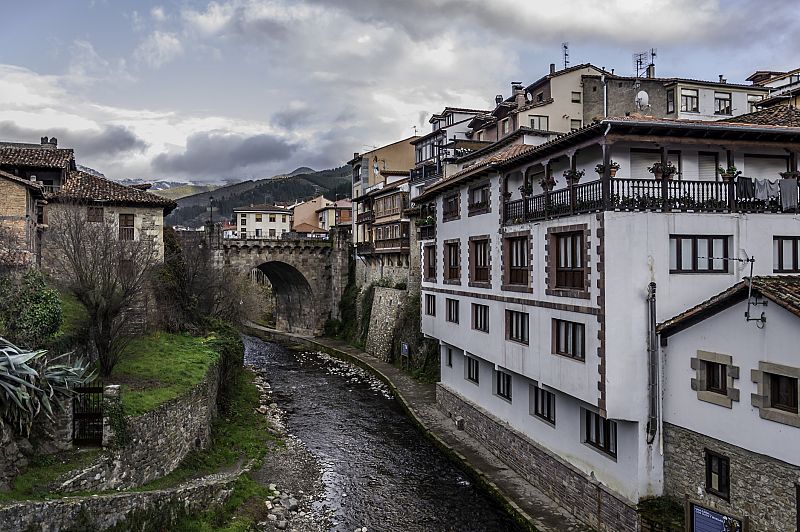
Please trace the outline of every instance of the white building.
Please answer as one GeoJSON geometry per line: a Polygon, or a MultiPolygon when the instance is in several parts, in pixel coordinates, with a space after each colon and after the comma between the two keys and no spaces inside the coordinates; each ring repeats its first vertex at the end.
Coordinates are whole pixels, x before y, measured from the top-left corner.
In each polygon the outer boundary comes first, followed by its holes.
{"type": "MultiPolygon", "coordinates": [[[[800,521],[800,413],[798,409],[798,384],[800,377],[800,358],[796,349],[800,342],[800,276],[755,276],[753,282],[743,281],[658,326],[661,341],[664,387],[663,417],[665,440],[665,492],[677,499],[690,498],[692,516],[711,512],[739,521],[741,528],[748,522],[751,530],[793,530],[800,521]]],[[[797,238],[786,238],[775,236],[773,265],[776,270],[797,271],[797,238]]]]}
{"type": "Polygon", "coordinates": [[[637,531],[636,503],[664,492],[657,368],[652,368],[654,325],[739,281],[747,273],[734,258],[756,256],[755,274],[773,274],[773,236],[800,237],[800,217],[780,203],[797,194],[797,181],[781,186],[783,197],[771,187],[766,200],[755,199],[718,175],[715,165],[736,166],[748,177],[778,180],[780,172],[797,168],[800,128],[727,123],[705,123],[631,117],[604,120],[539,145],[513,144],[477,160],[468,167],[427,188],[417,201],[436,204],[436,229],[422,245],[422,331],[440,342],[442,359],[437,401],[454,418],[463,418],[465,429],[546,493],[596,529],[620,531],[637,531]],[[655,179],[647,168],[670,161],[676,169],[675,179],[655,179]],[[647,299],[650,282],[659,290],[655,316],[649,317],[647,299]],[[540,182],[553,191],[530,195],[540,182]],[[572,170],[579,177],[568,186],[565,172],[572,170]],[[595,175],[596,165],[604,163],[607,170],[595,175]]]}
{"type": "Polygon", "coordinates": [[[284,233],[288,233],[292,226],[292,211],[286,208],[265,204],[257,205],[251,204],[250,206],[238,207],[233,210],[239,239],[280,239],[284,233]]]}

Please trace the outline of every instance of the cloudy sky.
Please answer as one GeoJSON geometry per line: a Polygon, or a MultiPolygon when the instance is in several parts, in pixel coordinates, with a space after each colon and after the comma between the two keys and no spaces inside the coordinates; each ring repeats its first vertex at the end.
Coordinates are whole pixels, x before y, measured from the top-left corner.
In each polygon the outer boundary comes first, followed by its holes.
{"type": "Polygon", "coordinates": [[[137,177],[204,181],[271,176],[304,165],[319,169],[341,165],[356,152],[412,135],[412,126],[428,131],[427,117],[447,105],[487,108],[496,93],[509,94],[511,81],[531,82],[545,73],[550,62],[561,63],[561,41],[569,41],[571,63],[591,62],[630,75],[632,52],[657,47],[657,75],[715,79],[720,74],[740,83],[756,69],[786,69],[800,67],[800,9],[796,0],[562,0],[554,2],[527,0],[237,0],[200,1],[42,0],[31,2],[0,0],[0,140],[36,142],[44,134],[58,137],[60,146],[75,147],[79,163],[98,169],[113,178],[137,177]]]}

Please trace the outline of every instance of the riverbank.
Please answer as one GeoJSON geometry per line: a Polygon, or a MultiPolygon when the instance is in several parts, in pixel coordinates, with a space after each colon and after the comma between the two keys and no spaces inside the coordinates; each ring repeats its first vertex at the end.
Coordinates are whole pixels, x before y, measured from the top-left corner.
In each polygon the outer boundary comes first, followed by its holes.
{"type": "Polygon", "coordinates": [[[434,385],[421,383],[392,365],[381,361],[341,341],[324,338],[313,338],[276,331],[256,324],[249,324],[250,331],[260,337],[286,344],[298,344],[322,351],[370,370],[389,386],[408,415],[436,445],[457,462],[522,524],[529,529],[544,532],[568,530],[583,532],[591,530],[561,509],[551,500],[504,464],[465,432],[457,429],[453,421],[442,414],[436,405],[434,385]]]}

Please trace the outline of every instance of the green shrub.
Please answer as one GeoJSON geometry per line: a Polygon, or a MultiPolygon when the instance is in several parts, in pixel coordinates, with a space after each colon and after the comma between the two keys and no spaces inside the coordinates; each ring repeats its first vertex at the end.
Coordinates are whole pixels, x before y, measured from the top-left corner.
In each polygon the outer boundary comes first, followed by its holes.
{"type": "Polygon", "coordinates": [[[40,346],[58,331],[62,322],[62,313],[60,299],[57,291],[47,286],[40,271],[32,268],[18,280],[14,280],[7,278],[0,282],[0,300],[5,302],[0,311],[0,333],[16,344],[32,348],[40,346]]]}

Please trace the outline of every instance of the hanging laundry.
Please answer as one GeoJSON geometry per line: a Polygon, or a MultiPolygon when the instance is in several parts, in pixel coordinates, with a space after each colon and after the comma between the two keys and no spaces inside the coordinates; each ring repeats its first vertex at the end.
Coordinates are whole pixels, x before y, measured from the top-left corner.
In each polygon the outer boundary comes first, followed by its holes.
{"type": "Polygon", "coordinates": [[[767,180],[763,179],[754,179],[755,189],[755,198],[759,200],[765,201],[768,199],[767,186],[767,180]]]}
{"type": "Polygon", "coordinates": [[[798,205],[798,182],[794,179],[781,179],[779,183],[782,210],[787,211],[796,210],[798,205]]]}
{"type": "Polygon", "coordinates": [[[738,198],[743,199],[750,199],[755,197],[755,185],[752,178],[748,177],[741,176],[737,178],[736,187],[736,193],[738,198]]]}
{"type": "Polygon", "coordinates": [[[765,180],[766,182],[767,196],[769,199],[778,197],[780,193],[780,189],[779,182],[780,180],[765,180]]]}

